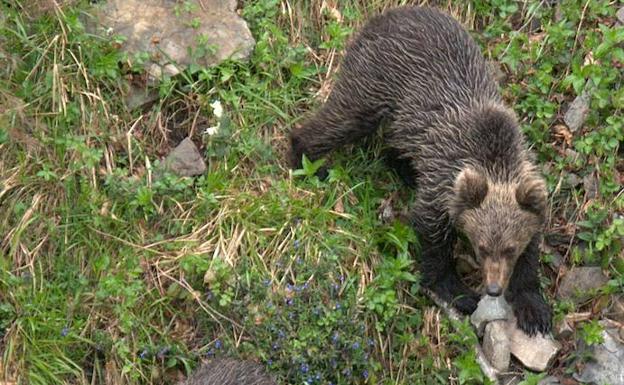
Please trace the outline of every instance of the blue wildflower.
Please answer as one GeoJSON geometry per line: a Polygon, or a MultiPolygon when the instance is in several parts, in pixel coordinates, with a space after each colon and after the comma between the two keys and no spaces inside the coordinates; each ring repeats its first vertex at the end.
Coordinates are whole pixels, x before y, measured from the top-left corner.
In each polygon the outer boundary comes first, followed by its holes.
{"type": "Polygon", "coordinates": [[[369,374],[368,370],[365,369],[362,373],[362,375],[365,380],[368,379],[369,375],[369,374]]]}
{"type": "Polygon", "coordinates": [[[165,347],[163,348],[162,348],[158,351],[157,356],[159,359],[163,359],[170,351],[171,350],[169,347],[165,347]]]}
{"type": "Polygon", "coordinates": [[[220,339],[217,339],[214,344],[215,348],[218,349],[218,350],[222,348],[222,343],[220,339]]]}
{"type": "Polygon", "coordinates": [[[63,327],[60,333],[62,337],[66,337],[69,333],[69,328],[67,327],[63,327]]]}
{"type": "Polygon", "coordinates": [[[305,362],[300,365],[300,369],[301,373],[305,373],[304,374],[308,372],[309,371],[309,367],[307,363],[306,364],[305,362]]]}
{"type": "Polygon", "coordinates": [[[358,350],[360,347],[359,341],[358,343],[357,341],[352,344],[352,349],[354,350],[358,350]]]}

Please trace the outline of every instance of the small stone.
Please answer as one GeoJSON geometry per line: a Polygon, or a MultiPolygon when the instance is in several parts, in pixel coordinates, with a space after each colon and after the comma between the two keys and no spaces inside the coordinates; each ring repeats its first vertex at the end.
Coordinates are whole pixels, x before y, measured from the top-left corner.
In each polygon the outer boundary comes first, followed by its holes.
{"type": "Polygon", "coordinates": [[[492,366],[493,367],[500,372],[508,371],[510,360],[510,342],[507,334],[508,323],[503,320],[498,320],[487,323],[485,327],[483,341],[483,351],[486,357],[492,366]]]}
{"type": "Polygon", "coordinates": [[[603,322],[599,323],[605,328],[602,332],[603,342],[592,346],[586,347],[586,353],[591,355],[592,359],[584,365],[583,369],[580,375],[574,373],[573,377],[577,380],[584,383],[588,383],[618,385],[624,385],[624,345],[621,341],[618,334],[618,328],[609,328],[607,323],[603,322]]]}
{"type": "Polygon", "coordinates": [[[574,100],[569,106],[564,116],[564,121],[570,130],[574,132],[580,129],[583,125],[587,117],[589,111],[591,98],[589,94],[584,90],[581,95],[577,96],[574,100]]]}
{"type": "Polygon", "coordinates": [[[519,360],[526,368],[539,372],[545,371],[550,365],[556,356],[562,346],[549,335],[546,336],[540,333],[534,336],[529,336],[517,327],[515,319],[512,319],[507,322],[507,327],[509,331],[509,335],[511,350],[511,354],[519,360]]]}
{"type": "Polygon", "coordinates": [[[524,383],[524,375],[520,373],[508,372],[504,373],[501,373],[498,377],[498,384],[501,385],[519,385],[523,383],[524,383]]]}
{"type": "Polygon", "coordinates": [[[565,318],[556,323],[554,329],[555,337],[559,340],[563,340],[567,339],[571,337],[574,331],[574,330],[570,325],[565,318]]]}
{"type": "Polygon", "coordinates": [[[394,221],[396,217],[393,207],[393,196],[390,197],[382,201],[378,210],[379,214],[379,219],[384,223],[390,223],[394,221]]]}
{"type": "Polygon", "coordinates": [[[489,61],[488,63],[490,67],[491,72],[497,82],[502,85],[505,84],[507,76],[506,74],[501,67],[500,63],[496,61],[489,61]]]}
{"type": "Polygon", "coordinates": [[[471,322],[476,329],[479,335],[482,335],[486,323],[491,321],[500,320],[508,320],[511,316],[511,309],[509,305],[506,301],[503,296],[494,297],[486,295],[479,301],[477,309],[473,313],[470,318],[471,322]]]}
{"type": "Polygon", "coordinates": [[[621,323],[624,323],[624,295],[613,295],[611,299],[610,305],[606,312],[607,317],[621,323]]]}
{"type": "Polygon", "coordinates": [[[587,199],[593,199],[598,196],[599,186],[599,182],[597,177],[592,173],[583,176],[583,185],[587,199]]]}
{"type": "Polygon", "coordinates": [[[137,86],[133,84],[129,84],[126,92],[124,96],[124,101],[129,111],[133,111],[157,100],[159,97],[158,91],[154,88],[144,87],[137,86]]]}
{"type": "Polygon", "coordinates": [[[528,30],[530,33],[534,33],[538,32],[542,28],[540,20],[538,17],[533,17],[530,21],[528,26],[528,30]]]}
{"type": "Polygon", "coordinates": [[[623,25],[624,25],[624,7],[622,7],[617,11],[616,15],[618,24],[623,25]]]}
{"type": "Polygon", "coordinates": [[[575,162],[580,156],[580,154],[576,151],[570,148],[566,148],[565,153],[566,157],[570,159],[571,161],[575,162]]]}
{"type": "Polygon", "coordinates": [[[548,376],[544,378],[543,378],[539,381],[537,385],[556,385],[561,384],[561,383],[557,377],[553,376],[548,376]]]}
{"type": "Polygon", "coordinates": [[[591,298],[592,292],[606,284],[609,279],[602,273],[602,269],[598,267],[585,266],[587,267],[573,267],[565,274],[559,286],[557,293],[559,298],[573,300],[576,304],[581,303],[590,298],[591,298]]]}
{"type": "Polygon", "coordinates": [[[174,173],[180,176],[193,176],[203,174],[206,170],[206,165],[194,142],[190,138],[186,138],[168,155],[164,162],[164,167],[174,173]]]}
{"type": "Polygon", "coordinates": [[[569,173],[567,176],[567,183],[570,187],[574,187],[573,188],[578,186],[582,183],[582,179],[577,175],[574,173],[569,173]]]}

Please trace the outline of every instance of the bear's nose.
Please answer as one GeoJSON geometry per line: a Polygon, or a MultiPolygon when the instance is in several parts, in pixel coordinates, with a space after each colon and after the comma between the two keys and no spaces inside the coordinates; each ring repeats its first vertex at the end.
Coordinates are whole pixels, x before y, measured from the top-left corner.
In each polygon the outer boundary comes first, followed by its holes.
{"type": "Polygon", "coordinates": [[[486,290],[486,291],[488,295],[496,297],[501,295],[502,293],[502,289],[500,285],[496,283],[494,283],[487,285],[486,290]]]}

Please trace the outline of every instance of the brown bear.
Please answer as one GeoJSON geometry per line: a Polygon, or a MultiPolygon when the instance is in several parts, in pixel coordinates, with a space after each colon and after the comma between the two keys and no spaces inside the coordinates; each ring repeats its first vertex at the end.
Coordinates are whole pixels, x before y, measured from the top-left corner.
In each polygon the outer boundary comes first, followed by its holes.
{"type": "Polygon", "coordinates": [[[262,366],[256,363],[249,361],[243,361],[227,358],[213,360],[203,365],[186,380],[182,385],[277,385],[275,381],[267,374],[262,366]]]}
{"type": "Polygon", "coordinates": [[[547,208],[546,184],[534,164],[514,113],[504,105],[491,71],[478,46],[465,29],[453,18],[435,9],[423,7],[399,7],[372,18],[348,47],[335,84],[327,101],[317,113],[291,132],[290,159],[293,167],[299,168],[304,154],[311,160],[319,159],[330,151],[374,133],[382,120],[389,123],[384,132],[384,141],[394,155],[394,165],[405,180],[414,181],[418,193],[413,213],[413,224],[420,236],[422,283],[465,314],[475,311],[479,296],[459,280],[455,267],[452,251],[459,232],[467,237],[481,263],[487,294],[495,296],[503,294],[512,305],[520,328],[530,334],[549,332],[551,325],[551,311],[540,292],[538,247],[547,208]]]}

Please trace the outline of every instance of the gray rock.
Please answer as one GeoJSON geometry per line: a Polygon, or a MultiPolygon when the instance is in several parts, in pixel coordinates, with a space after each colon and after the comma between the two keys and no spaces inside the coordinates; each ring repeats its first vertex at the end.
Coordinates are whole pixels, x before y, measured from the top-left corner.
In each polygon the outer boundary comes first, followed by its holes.
{"type": "Polygon", "coordinates": [[[603,339],[603,343],[591,346],[587,348],[588,352],[592,355],[593,359],[585,365],[580,375],[574,373],[574,378],[582,383],[624,385],[624,345],[619,338],[618,332],[618,328],[608,328],[608,323],[600,322],[605,328],[602,333],[603,339]]]}
{"type": "Polygon", "coordinates": [[[515,357],[528,369],[540,372],[545,371],[551,364],[562,346],[549,335],[543,335],[539,333],[534,336],[529,336],[517,327],[515,319],[507,321],[508,325],[511,353],[515,357]]]}
{"type": "Polygon", "coordinates": [[[573,267],[565,274],[559,286],[557,294],[558,293],[559,298],[572,300],[576,303],[580,303],[590,298],[591,298],[592,292],[606,284],[609,279],[602,272],[601,267],[573,267]]]}
{"type": "Polygon", "coordinates": [[[581,95],[577,96],[574,100],[569,106],[564,116],[564,121],[570,130],[570,131],[574,132],[581,128],[585,121],[587,117],[589,111],[591,96],[584,90],[581,95]]]}
{"type": "Polygon", "coordinates": [[[599,182],[597,177],[592,173],[583,176],[583,185],[586,195],[586,199],[593,199],[598,196],[599,188],[599,182]]]}
{"type": "Polygon", "coordinates": [[[510,343],[508,335],[508,325],[506,321],[502,320],[488,322],[485,327],[483,341],[483,351],[486,357],[492,366],[493,367],[500,372],[508,371],[510,360],[510,343]]]}
{"type": "Polygon", "coordinates": [[[489,61],[488,64],[490,68],[490,70],[492,74],[498,83],[502,85],[505,84],[507,76],[506,74],[501,67],[501,63],[494,61],[489,61]]]}
{"type": "Polygon", "coordinates": [[[575,187],[579,186],[582,182],[582,180],[579,176],[574,173],[568,173],[567,176],[567,184],[571,187],[575,187]]]}
{"type": "Polygon", "coordinates": [[[538,383],[538,385],[556,385],[561,383],[557,377],[553,376],[548,376],[546,377],[541,379],[538,383]]]}
{"type": "Polygon", "coordinates": [[[150,75],[159,79],[163,73],[174,76],[192,64],[203,66],[212,66],[228,58],[239,59],[248,59],[255,43],[245,21],[235,13],[236,0],[191,0],[184,2],[168,0],[110,0],[104,3],[96,5],[92,13],[94,17],[86,23],[90,31],[108,36],[115,35],[125,36],[126,40],[121,44],[121,49],[128,53],[131,60],[138,54],[148,53],[148,57],[144,64],[150,75]]]}
{"type": "Polygon", "coordinates": [[[564,318],[555,324],[554,329],[554,333],[556,338],[560,340],[564,340],[569,338],[573,335],[574,330],[567,320],[564,318]]]}
{"type": "Polygon", "coordinates": [[[520,385],[524,380],[524,376],[521,374],[510,372],[506,372],[508,373],[503,373],[499,375],[498,379],[499,381],[499,385],[520,385]]]}
{"type": "Polygon", "coordinates": [[[565,154],[571,161],[575,162],[580,156],[580,154],[576,151],[570,148],[566,148],[565,153],[565,154]]]}
{"type": "Polygon", "coordinates": [[[159,97],[158,91],[154,88],[146,87],[140,87],[132,84],[128,84],[126,92],[124,95],[124,102],[128,109],[131,111],[142,107],[157,100],[159,97]]]}
{"type": "Polygon", "coordinates": [[[611,299],[611,303],[605,313],[607,317],[621,323],[624,323],[624,295],[613,295],[611,299]]]}
{"type": "Polygon", "coordinates": [[[477,309],[473,313],[470,318],[471,322],[476,329],[479,335],[482,335],[486,323],[491,321],[500,320],[508,320],[511,316],[511,308],[504,298],[504,296],[494,297],[486,295],[479,301],[477,309]]]}
{"type": "Polygon", "coordinates": [[[186,138],[168,155],[164,162],[164,167],[168,170],[180,176],[193,176],[203,174],[206,170],[206,165],[196,146],[190,138],[186,138]]]}
{"type": "Polygon", "coordinates": [[[617,11],[616,15],[618,24],[623,25],[624,25],[624,7],[622,7],[617,11]]]}

